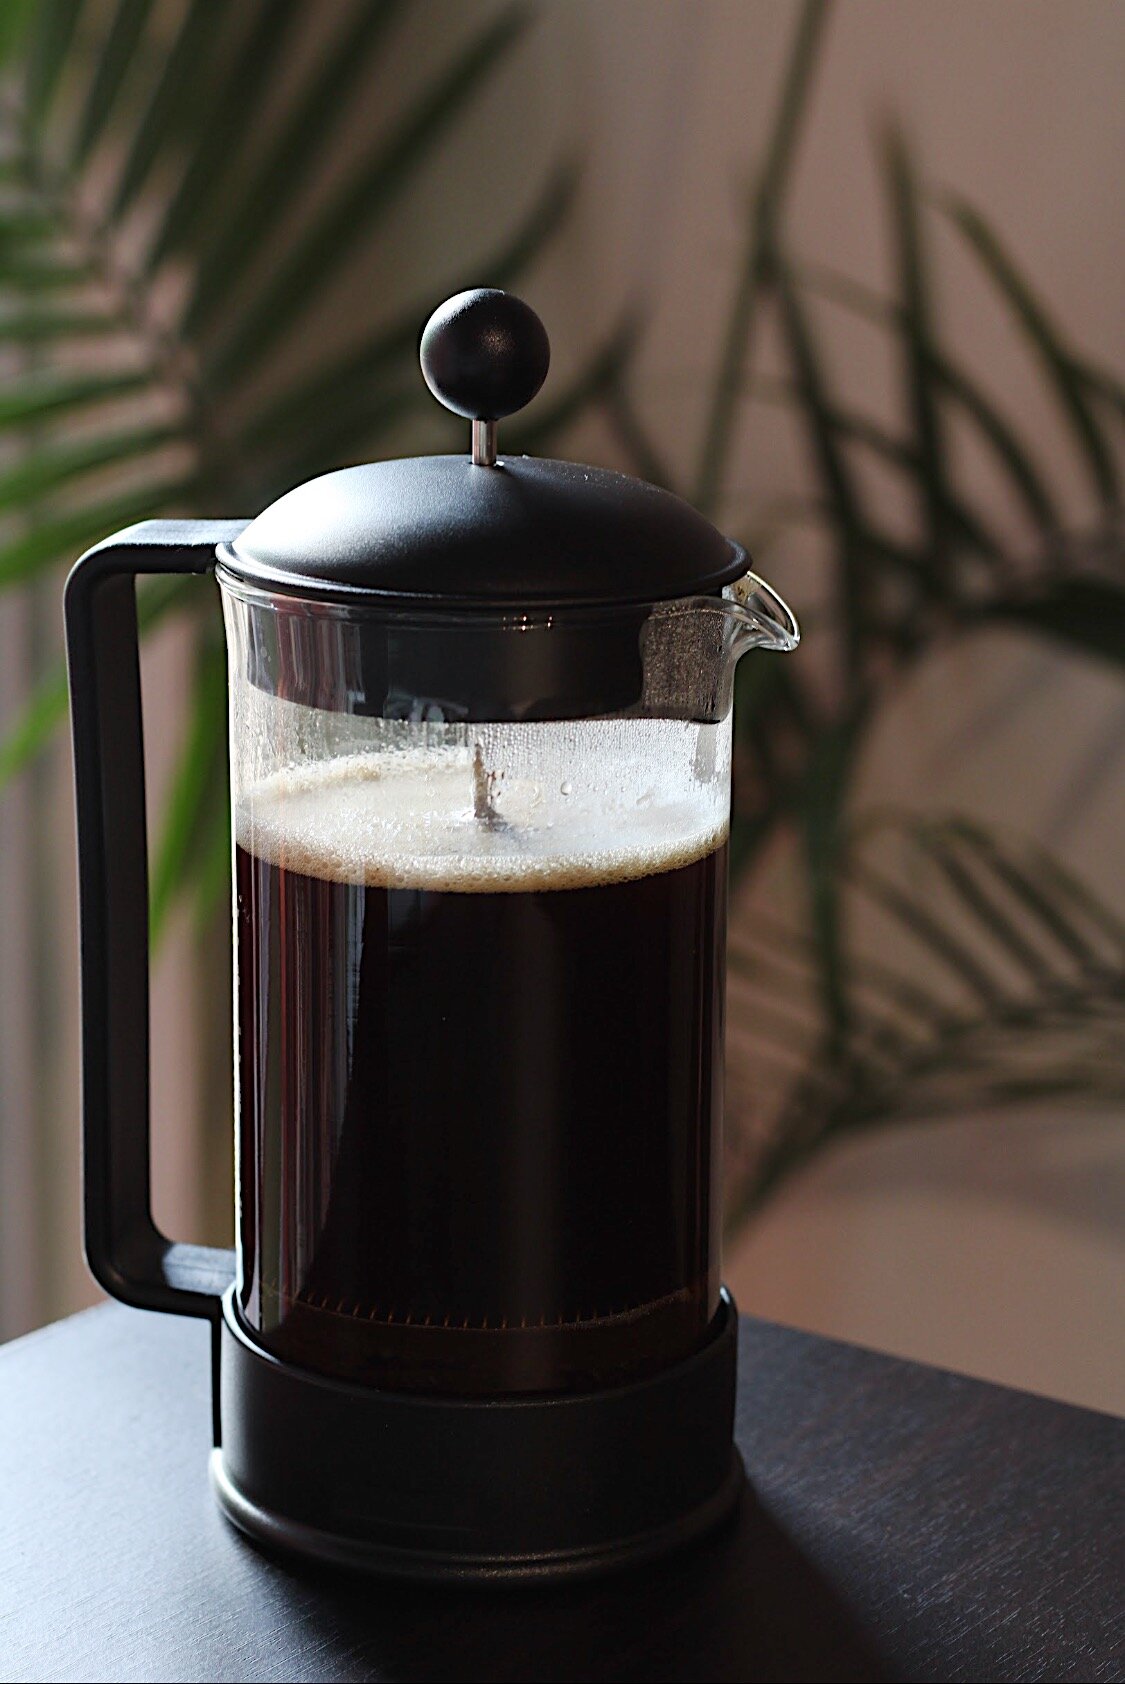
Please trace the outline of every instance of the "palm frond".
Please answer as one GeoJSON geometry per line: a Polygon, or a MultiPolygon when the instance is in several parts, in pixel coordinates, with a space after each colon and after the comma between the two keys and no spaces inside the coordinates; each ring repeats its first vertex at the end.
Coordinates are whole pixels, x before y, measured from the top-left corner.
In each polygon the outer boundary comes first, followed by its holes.
{"type": "Polygon", "coordinates": [[[43,520],[0,545],[0,589],[20,583],[49,566],[61,564],[107,533],[187,503],[192,489],[190,481],[182,477],[147,481],[128,490],[104,496],[80,507],[43,520]]]}
{"type": "Polygon", "coordinates": [[[118,6],[92,78],[89,83],[74,137],[71,155],[72,168],[81,168],[100,137],[113,109],[123,82],[132,63],[152,9],[152,0],[118,0],[118,6]]]}
{"type": "MultiPolygon", "coordinates": [[[[842,443],[858,445],[886,464],[898,470],[915,485],[926,478],[925,460],[912,439],[894,434],[879,422],[860,412],[829,405],[823,418],[842,443]]],[[[1004,545],[990,529],[985,518],[966,502],[948,480],[944,478],[933,494],[941,503],[941,525],[950,543],[998,563],[1005,561],[1004,545]]],[[[773,381],[762,379],[754,383],[750,395],[754,401],[792,408],[794,400],[803,396],[797,382],[786,379],[773,381]]]]}
{"type": "Polygon", "coordinates": [[[56,417],[67,421],[81,411],[145,389],[149,383],[147,371],[134,369],[115,374],[75,374],[40,372],[8,381],[0,391],[0,431],[35,427],[56,417]]]}
{"type": "Polygon", "coordinates": [[[844,1032],[808,1021],[807,1004],[816,994],[815,943],[772,923],[761,946],[760,923],[732,941],[732,990],[745,1011],[752,1052],[789,1055],[772,1110],[744,1105],[732,1120],[738,1183],[731,1216],[736,1225],[816,1150],[863,1130],[913,1118],[959,1115],[964,1109],[1056,1097],[1101,1102],[1125,1098],[1125,929],[1110,909],[1043,850],[957,815],[938,821],[890,812],[853,828],[838,858],[849,935],[844,967],[849,1000],[844,1032]],[[881,920],[896,961],[875,961],[865,951],[863,934],[881,920]]]}
{"type": "Polygon", "coordinates": [[[1077,576],[1048,581],[1028,592],[998,599],[988,604],[983,614],[986,622],[1012,625],[1064,644],[1120,668],[1125,665],[1125,584],[1109,579],[1077,576]]]}
{"type": "Polygon", "coordinates": [[[110,215],[114,221],[120,220],[136,199],[170,139],[180,135],[188,112],[205,97],[213,63],[208,48],[213,37],[216,21],[212,0],[190,0],[172,45],[163,57],[161,73],[154,80],[146,107],[132,138],[112,198],[110,215]]]}
{"type": "Polygon", "coordinates": [[[193,339],[204,331],[255,251],[268,250],[286,209],[322,164],[350,98],[376,68],[389,31],[402,9],[401,0],[363,0],[353,10],[285,114],[262,162],[247,174],[236,171],[227,181],[218,207],[211,207],[212,232],[199,255],[198,269],[183,320],[183,331],[193,339]]]}
{"type": "Polygon", "coordinates": [[[20,50],[26,48],[30,18],[35,8],[35,0],[8,0],[8,4],[0,8],[0,65],[4,64],[20,50]]]}
{"type": "MultiPolygon", "coordinates": [[[[878,533],[833,421],[840,411],[831,391],[824,359],[805,305],[786,261],[776,258],[774,276],[785,344],[799,401],[799,414],[826,500],[841,583],[841,618],[849,691],[853,698],[863,689],[866,649],[876,620],[871,611],[874,584],[880,568],[893,551],[893,546],[878,533]]],[[[908,566],[914,582],[927,596],[940,596],[944,589],[943,573],[923,551],[908,566]]]]}
{"type": "Polygon", "coordinates": [[[1058,400],[1060,412],[1068,419],[1075,443],[1087,467],[1093,485],[1106,507],[1116,507],[1119,502],[1119,477],[1111,448],[1102,432],[1088,398],[1086,382],[1048,311],[987,219],[965,199],[957,195],[945,195],[939,202],[1006,300],[1038,358],[1058,400]]]}
{"type": "MultiPolygon", "coordinates": [[[[0,589],[35,580],[108,531],[151,514],[202,514],[260,506],[297,479],[394,444],[395,429],[427,400],[415,362],[416,334],[435,296],[388,313],[380,277],[380,215],[399,197],[426,191],[425,171],[510,59],[531,15],[523,5],[505,6],[467,36],[443,23],[426,31],[420,91],[369,97],[393,31],[412,23],[404,0],[355,0],[314,23],[299,0],[250,0],[239,9],[204,0],[111,0],[86,8],[70,0],[11,1],[0,9],[0,350],[13,353],[0,402],[0,589]],[[370,306],[355,313],[353,343],[320,368],[275,354],[315,322],[330,283],[363,272],[370,306]],[[296,195],[308,194],[309,214],[288,216],[296,195]],[[355,118],[370,106],[372,114],[357,144],[355,118]],[[270,379],[245,385],[271,358],[270,379]],[[314,26],[318,50],[305,57],[314,26]]],[[[207,727],[224,741],[214,704],[214,650],[201,643],[195,735],[185,745],[153,873],[154,923],[163,926],[175,893],[192,883],[200,905],[210,904],[223,877],[220,818],[225,771],[200,760],[207,727]]],[[[529,269],[563,221],[574,198],[575,168],[561,163],[490,249],[466,253],[452,284],[504,283],[529,269]]],[[[49,670],[0,743],[0,776],[12,777],[47,740],[61,713],[59,672],[49,670]]],[[[601,355],[553,413],[563,424],[620,364],[601,355]]]]}
{"type": "MultiPolygon", "coordinates": [[[[14,721],[0,740],[0,792],[49,744],[66,715],[68,696],[66,663],[61,657],[42,674],[14,721]]],[[[149,632],[171,611],[183,605],[193,583],[171,578],[146,581],[138,593],[138,627],[143,632],[149,632]]]]}
{"type": "Polygon", "coordinates": [[[225,754],[226,672],[222,650],[210,639],[200,647],[189,721],[163,815],[150,883],[150,933],[155,947],[163,934],[177,890],[194,875],[191,869],[206,852],[205,844],[192,857],[215,806],[226,806],[225,754]]]}
{"type": "Polygon", "coordinates": [[[39,681],[0,743],[0,790],[48,745],[65,717],[68,700],[66,664],[60,661],[39,681]]]}
{"type": "MultiPolygon", "coordinates": [[[[405,386],[422,390],[411,362],[422,305],[380,326],[376,290],[370,325],[338,365],[273,387],[230,428],[230,399],[238,370],[259,362],[295,320],[315,310],[319,286],[347,267],[361,234],[370,234],[378,208],[406,191],[510,52],[527,18],[522,7],[507,7],[444,64],[347,170],[313,222],[287,231],[278,219],[287,186],[332,162],[341,107],[369,77],[402,7],[397,0],[363,0],[343,13],[323,56],[275,119],[265,150],[245,147],[302,10],[288,0],[264,0],[245,21],[204,0],[187,4],[139,117],[121,97],[164,9],[127,0],[78,24],[78,9],[51,0],[27,26],[19,68],[24,88],[7,142],[14,161],[14,197],[0,216],[0,342],[42,346],[36,369],[10,381],[0,397],[0,430],[18,439],[17,460],[0,478],[0,509],[50,495],[52,507],[32,532],[0,533],[0,587],[54,564],[119,510],[239,506],[274,495],[309,461],[318,470],[384,441],[411,406],[405,386]],[[106,473],[174,446],[182,450],[188,469],[144,489],[106,494],[106,473]],[[110,136],[118,170],[94,213],[83,185],[86,160],[110,136]],[[140,257],[124,228],[138,199],[164,195],[164,211],[140,257]],[[165,259],[189,264],[183,305],[174,323],[158,302],[165,259]],[[210,337],[208,297],[215,264],[221,268],[223,299],[241,300],[221,339],[210,337]],[[229,214],[216,239],[200,220],[215,187],[229,214]],[[93,373],[85,340],[100,342],[93,373]],[[70,297],[48,305],[48,285],[70,297]],[[70,91],[61,106],[54,93],[62,79],[70,91]],[[204,363],[218,384],[198,377],[204,363]]],[[[573,168],[560,168],[512,235],[482,261],[516,273],[532,263],[565,215],[573,194],[573,168]]]]}
{"type": "Polygon", "coordinates": [[[219,779],[218,792],[204,807],[203,821],[187,883],[197,933],[202,936],[212,924],[215,914],[229,897],[231,886],[231,846],[230,807],[219,779]]]}
{"type": "Polygon", "coordinates": [[[512,453],[540,451],[546,440],[564,430],[588,408],[598,406],[619,382],[623,370],[631,359],[639,330],[637,321],[630,311],[602,343],[595,347],[568,386],[554,393],[550,400],[525,416],[514,417],[507,430],[512,453]]]}
{"type": "Polygon", "coordinates": [[[65,65],[82,9],[82,0],[41,0],[40,4],[30,12],[23,87],[27,124],[31,126],[41,120],[49,108],[65,65]]]}
{"type": "Polygon", "coordinates": [[[29,456],[16,458],[10,467],[0,469],[0,512],[43,498],[61,485],[73,486],[89,474],[149,454],[178,439],[180,430],[171,426],[146,425],[128,427],[116,432],[95,434],[70,443],[49,445],[29,456]]]}
{"type": "Polygon", "coordinates": [[[949,566],[951,559],[950,508],[955,500],[950,489],[950,471],[940,386],[935,376],[932,349],[936,334],[930,265],[926,253],[915,166],[900,129],[893,127],[884,136],[883,151],[886,180],[891,207],[900,294],[903,301],[901,347],[905,393],[913,430],[920,520],[935,568],[949,566]]]}
{"type": "Polygon", "coordinates": [[[753,330],[760,302],[770,281],[775,250],[780,238],[782,215],[828,15],[827,0],[804,0],[790,53],[776,115],[767,144],[764,161],[752,193],[746,227],[746,246],[722,342],[707,418],[704,426],[693,498],[705,511],[712,507],[721,491],[732,442],[741,386],[749,360],[753,330]]]}
{"type": "MultiPolygon", "coordinates": [[[[358,343],[279,397],[262,405],[245,431],[247,448],[267,451],[284,445],[296,432],[307,442],[326,416],[338,428],[341,416],[357,403],[368,401],[390,374],[409,383],[410,390],[418,390],[414,369],[419,323],[424,320],[434,293],[418,299],[358,343]]],[[[531,263],[538,259],[563,224],[572,206],[577,185],[577,170],[568,162],[553,172],[540,196],[511,234],[479,264],[479,272],[488,275],[497,286],[506,287],[515,283],[531,263]]],[[[451,273],[435,293],[448,296],[473,284],[470,273],[451,273]]]]}
{"type": "MultiPolygon", "coordinates": [[[[1125,655],[1125,594],[1112,515],[1119,497],[1116,427],[1125,411],[1121,384],[1071,344],[988,222],[961,199],[942,202],[1032,348],[1100,503],[1097,557],[1070,536],[1067,515],[1024,431],[940,337],[920,172],[900,135],[890,133],[882,151],[896,255],[893,298],[794,263],[783,221],[829,11],[826,0],[805,0],[747,211],[742,254],[696,460],[694,498],[713,511],[727,495],[738,421],[764,302],[775,300],[790,376],[781,389],[800,415],[814,473],[798,501],[827,528],[842,678],[830,694],[780,663],[748,661],[738,673],[736,864],[749,868],[766,839],[788,825],[802,852],[808,927],[734,940],[734,986],[750,1002],[735,1029],[770,1079],[771,1107],[736,1116],[737,1215],[825,1142],[857,1129],[985,1096],[1120,1092],[1125,935],[1110,911],[1047,856],[963,820],[852,822],[853,775],[887,684],[937,638],[989,623],[1011,624],[1119,664],[1125,655]],[[896,425],[839,401],[812,290],[826,291],[892,336],[906,399],[896,425]],[[1016,496],[1038,549],[1017,555],[993,529],[959,475],[948,429],[967,422],[1016,496]],[[860,471],[862,451],[890,465],[913,489],[917,534],[905,540],[884,527],[860,471]],[[868,926],[890,931],[892,960],[861,943],[868,926]]],[[[354,0],[318,26],[316,54],[304,53],[310,11],[296,0],[215,2],[8,0],[0,9],[0,343],[15,370],[0,393],[0,588],[36,579],[106,531],[149,514],[251,509],[306,475],[395,444],[396,431],[426,403],[414,363],[416,332],[432,299],[390,303],[379,240],[389,208],[426,188],[427,169],[483,93],[507,71],[530,13],[509,5],[467,34],[429,27],[420,92],[404,100],[384,85],[388,50],[414,20],[403,0],[354,0]],[[370,303],[319,367],[287,354],[315,329],[334,287],[362,267],[370,303]],[[374,112],[357,140],[357,113],[374,112]]],[[[201,631],[194,703],[159,836],[153,879],[153,927],[159,933],[185,890],[203,917],[227,887],[228,846],[218,649],[201,631]]],[[[597,404],[645,475],[667,484],[668,471],[628,393],[637,324],[631,317],[581,361],[571,384],[508,430],[509,449],[539,442],[597,404]]],[[[532,266],[565,219],[575,188],[571,165],[531,190],[506,232],[453,266],[446,285],[507,284],[532,266]]],[[[0,783],[29,762],[62,714],[61,673],[50,668],[0,744],[0,783]]],[[[141,591],[143,626],[199,600],[141,591]]]]}
{"type": "Polygon", "coordinates": [[[111,316],[93,308],[45,309],[37,305],[22,305],[15,309],[9,308],[0,315],[0,342],[27,348],[47,344],[58,346],[62,341],[92,341],[119,334],[121,330],[120,323],[111,316]]]}
{"type": "Polygon", "coordinates": [[[1108,407],[1118,423],[1125,423],[1125,385],[1106,370],[1097,367],[1080,357],[1076,357],[1073,365],[1080,380],[1092,396],[1108,407]]]}
{"type": "Polygon", "coordinates": [[[961,201],[951,211],[1040,360],[1048,391],[1083,457],[1104,511],[1093,534],[1071,534],[1053,488],[1018,428],[938,338],[922,191],[902,136],[892,130],[882,149],[896,252],[897,296],[888,299],[830,271],[797,265],[776,245],[771,276],[790,373],[781,382],[739,379],[751,399],[788,403],[807,437],[817,488],[800,498],[829,538],[843,684],[829,707],[816,707],[779,756],[781,680],[737,692],[736,738],[752,787],[751,816],[734,830],[735,862],[744,867],[783,819],[802,855],[806,923],[802,929],[764,928],[759,908],[732,927],[731,1021],[734,1031],[732,1226],[745,1219],[783,1179],[830,1142],[862,1128],[1050,1095],[1119,1100],[1125,1092],[1125,941],[1120,920],[1045,854],[965,820],[851,818],[851,788],[869,724],[901,667],[944,639],[990,624],[1010,624],[1119,665],[1125,660],[1125,582],[1114,512],[1118,481],[1112,441],[1095,406],[1121,414],[1119,384],[1073,351],[982,217],[961,201]],[[906,431],[838,402],[806,297],[828,297],[889,334],[904,378],[906,431]],[[992,529],[959,479],[945,429],[954,416],[974,430],[1020,501],[1037,548],[1021,551],[992,529]],[[851,462],[860,450],[893,467],[912,489],[917,537],[891,541],[877,523],[851,462]],[[755,1092],[738,1094],[741,1067],[755,1080],[755,1092]]]}
{"type": "Polygon", "coordinates": [[[207,360],[208,376],[214,383],[238,378],[272,352],[283,334],[305,314],[327,277],[392,202],[405,193],[416,169],[439,143],[518,39],[529,17],[522,6],[515,3],[485,27],[431,83],[388,135],[379,138],[300,235],[292,248],[248,306],[245,316],[207,360]]]}
{"type": "Polygon", "coordinates": [[[852,1010],[846,984],[844,941],[839,890],[845,795],[862,735],[866,709],[860,702],[834,730],[823,733],[809,757],[802,811],[802,839],[806,862],[811,922],[816,936],[822,994],[830,1048],[837,1049],[847,1037],[852,1010]]]}
{"type": "MultiPolygon", "coordinates": [[[[156,269],[169,256],[184,249],[199,231],[201,218],[213,214],[215,198],[223,178],[236,179],[241,149],[252,132],[256,116],[290,44],[291,34],[299,18],[298,0],[261,0],[239,51],[233,54],[216,92],[211,120],[191,133],[192,155],[175,192],[171,197],[145,259],[149,271],[156,269]]],[[[286,202],[280,193],[268,208],[275,211],[286,202]]],[[[374,7],[370,8],[376,17],[383,15],[374,7]]]]}

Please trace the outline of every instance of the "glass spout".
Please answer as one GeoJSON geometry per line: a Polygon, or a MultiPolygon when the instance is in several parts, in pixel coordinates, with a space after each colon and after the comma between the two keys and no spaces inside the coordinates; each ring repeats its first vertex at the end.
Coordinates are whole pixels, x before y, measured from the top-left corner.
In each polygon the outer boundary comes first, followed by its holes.
{"type": "Polygon", "coordinates": [[[644,625],[641,642],[644,671],[643,713],[713,722],[724,720],[732,705],[734,671],[740,657],[754,647],[786,652],[796,649],[801,637],[794,613],[772,587],[752,572],[747,572],[717,596],[699,596],[657,606],[644,625]]]}
{"type": "Polygon", "coordinates": [[[733,661],[750,648],[761,647],[780,652],[790,652],[798,646],[801,634],[795,615],[776,591],[755,573],[749,571],[724,590],[721,607],[732,623],[732,647],[729,653],[733,661]]]}

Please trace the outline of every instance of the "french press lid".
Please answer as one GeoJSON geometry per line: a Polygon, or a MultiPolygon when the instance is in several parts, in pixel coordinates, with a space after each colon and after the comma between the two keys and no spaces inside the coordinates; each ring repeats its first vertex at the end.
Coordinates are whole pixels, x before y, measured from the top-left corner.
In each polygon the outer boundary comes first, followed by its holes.
{"type": "Polygon", "coordinates": [[[530,403],[546,377],[551,350],[539,317],[521,300],[492,288],[458,293],[433,313],[421,337],[420,362],[429,388],[446,407],[472,421],[472,453],[388,460],[340,469],[307,482],[270,504],[219,557],[224,570],[260,587],[313,596],[382,597],[388,606],[517,611],[552,606],[626,606],[715,591],[745,572],[746,554],[689,504],[667,491],[618,472],[562,461],[498,454],[497,423],[530,403]]]}
{"type": "Polygon", "coordinates": [[[223,586],[263,589],[276,613],[257,617],[248,665],[253,684],[280,697],[323,708],[390,717],[479,721],[570,719],[618,713],[644,705],[644,626],[654,604],[717,590],[746,571],[746,554],[685,502],[669,492],[617,472],[565,462],[497,454],[497,422],[529,403],[545,380],[551,352],[543,325],[526,303],[493,288],[455,295],[434,313],[423,332],[420,351],[424,379],[444,405],[472,421],[472,453],[374,462],[330,472],[283,495],[217,554],[223,586]],[[340,615],[332,646],[310,633],[306,621],[340,615]]]}

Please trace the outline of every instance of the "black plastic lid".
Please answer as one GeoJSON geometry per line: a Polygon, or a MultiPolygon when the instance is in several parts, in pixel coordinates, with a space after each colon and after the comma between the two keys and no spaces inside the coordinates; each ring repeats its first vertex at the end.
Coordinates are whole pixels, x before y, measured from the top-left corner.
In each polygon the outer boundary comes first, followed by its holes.
{"type": "Polygon", "coordinates": [[[746,554],[687,503],[665,490],[612,471],[545,459],[496,456],[496,420],[530,402],[545,377],[550,352],[543,326],[526,304],[501,292],[487,289],[457,295],[434,313],[423,334],[420,359],[428,385],[449,408],[473,419],[473,455],[408,458],[341,469],[299,486],[268,507],[220,557],[228,570],[256,585],[318,596],[374,594],[393,602],[454,609],[639,604],[717,590],[746,569],[746,554]]]}

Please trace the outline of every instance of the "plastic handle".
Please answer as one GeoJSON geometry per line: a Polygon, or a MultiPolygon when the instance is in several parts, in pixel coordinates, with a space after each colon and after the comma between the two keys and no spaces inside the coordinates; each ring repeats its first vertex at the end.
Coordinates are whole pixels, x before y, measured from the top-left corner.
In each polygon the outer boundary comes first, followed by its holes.
{"type": "Polygon", "coordinates": [[[126,529],[89,550],[74,567],[65,587],[65,611],[76,785],[80,912],[85,1250],[92,1273],[107,1292],[130,1305],[216,1320],[220,1296],[234,1277],[234,1253],[169,1241],[154,1225],[150,1199],[148,899],[144,773],[135,579],[142,574],[206,574],[214,564],[216,545],[236,539],[246,521],[149,521],[126,529]]]}

